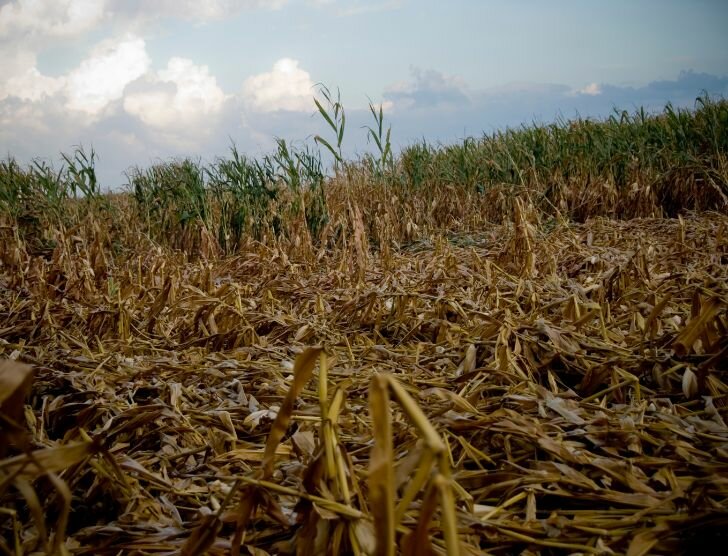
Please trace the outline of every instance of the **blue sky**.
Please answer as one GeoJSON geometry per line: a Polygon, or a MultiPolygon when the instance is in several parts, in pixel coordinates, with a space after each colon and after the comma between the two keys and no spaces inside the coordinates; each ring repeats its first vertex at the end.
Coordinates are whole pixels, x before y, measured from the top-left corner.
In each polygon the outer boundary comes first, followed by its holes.
{"type": "Polygon", "coordinates": [[[667,102],[689,107],[703,88],[715,96],[728,94],[728,2],[690,0],[537,1],[285,0],[0,0],[0,152],[25,162],[36,156],[52,159],[77,144],[93,145],[99,155],[99,174],[107,187],[123,184],[123,171],[131,165],[145,165],[155,160],[190,155],[208,159],[225,153],[232,138],[245,153],[258,154],[272,148],[274,135],[298,141],[325,131],[321,120],[312,116],[316,82],[340,88],[350,122],[344,144],[350,155],[366,150],[367,97],[383,103],[395,145],[402,146],[422,138],[441,143],[531,121],[550,121],[559,115],[603,117],[615,107],[657,109],[667,102]]]}

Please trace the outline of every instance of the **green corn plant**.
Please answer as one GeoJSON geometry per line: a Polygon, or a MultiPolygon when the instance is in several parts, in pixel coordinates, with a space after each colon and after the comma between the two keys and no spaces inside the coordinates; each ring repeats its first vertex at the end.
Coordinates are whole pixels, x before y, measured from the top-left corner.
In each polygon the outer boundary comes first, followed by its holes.
{"type": "Polygon", "coordinates": [[[219,207],[218,241],[225,252],[234,252],[245,234],[249,233],[256,239],[260,239],[268,225],[275,217],[273,207],[279,193],[275,185],[275,174],[271,163],[249,159],[240,153],[234,143],[231,148],[231,159],[218,159],[214,165],[207,170],[213,195],[219,207]]]}
{"type": "Polygon", "coordinates": [[[336,170],[343,164],[342,147],[346,121],[344,108],[340,99],[340,92],[337,88],[337,93],[335,99],[327,87],[319,82],[319,92],[325,101],[328,107],[328,111],[318,99],[314,97],[314,101],[320,114],[334,133],[335,141],[335,147],[330,142],[319,135],[315,135],[314,140],[317,144],[322,145],[327,149],[334,158],[336,170]]]}
{"type": "Polygon", "coordinates": [[[301,171],[301,163],[294,149],[289,148],[285,140],[276,137],[277,151],[270,157],[277,169],[276,177],[285,184],[289,194],[288,199],[287,208],[289,217],[295,218],[302,214],[305,216],[306,210],[301,171]]]}
{"type": "Polygon", "coordinates": [[[295,155],[298,161],[302,179],[305,186],[303,193],[304,197],[305,217],[308,230],[313,240],[317,241],[321,232],[329,220],[324,186],[325,178],[320,152],[315,152],[306,147],[302,150],[298,151],[295,155]]]}
{"type": "MultiPolygon", "coordinates": [[[[256,186],[261,192],[264,188],[269,191],[269,195],[274,203],[272,211],[266,206],[266,227],[268,224],[277,238],[283,233],[283,222],[281,214],[275,207],[281,203],[279,199],[279,191],[276,166],[272,156],[268,155],[259,160],[254,160],[255,170],[254,177],[256,186]]],[[[257,219],[254,222],[257,235],[263,228],[261,221],[257,219]]],[[[255,199],[263,199],[263,195],[259,195],[255,199]]]]}
{"type": "Polygon", "coordinates": [[[289,190],[295,194],[299,193],[301,188],[301,178],[299,164],[294,151],[289,148],[285,140],[280,138],[276,138],[277,151],[272,156],[273,161],[277,164],[278,170],[277,175],[286,185],[289,190]]]}
{"type": "Polygon", "coordinates": [[[369,109],[375,121],[375,127],[368,126],[364,126],[367,130],[367,139],[375,144],[379,153],[379,159],[377,162],[377,171],[379,176],[383,176],[386,171],[392,167],[393,161],[390,138],[391,134],[391,126],[387,127],[386,134],[384,131],[384,122],[383,107],[381,103],[377,109],[369,98],[369,109]]]}
{"type": "Polygon", "coordinates": [[[97,160],[97,156],[92,146],[90,153],[87,154],[82,146],[76,146],[72,157],[64,152],[60,155],[67,165],[66,172],[66,176],[67,182],[74,197],[77,197],[79,191],[89,202],[100,196],[100,190],[96,175],[95,166],[97,160]]]}
{"type": "Polygon", "coordinates": [[[433,154],[433,150],[424,140],[420,143],[416,143],[403,149],[400,158],[401,165],[403,173],[402,180],[408,187],[415,191],[423,189],[424,184],[430,177],[433,167],[435,158],[433,154]]]}
{"type": "Polygon", "coordinates": [[[154,177],[153,169],[144,170],[138,167],[131,167],[124,173],[127,180],[127,187],[130,191],[135,202],[137,213],[145,224],[146,232],[156,238],[152,224],[153,217],[158,217],[161,210],[162,201],[157,181],[154,177]]]}
{"type": "Polygon", "coordinates": [[[127,179],[137,206],[138,213],[147,224],[147,233],[156,238],[175,238],[193,223],[198,222],[210,230],[212,223],[212,213],[204,176],[204,169],[200,164],[188,159],[156,164],[146,170],[135,168],[127,172],[127,179]]]}
{"type": "Polygon", "coordinates": [[[18,163],[12,158],[8,158],[7,160],[0,162],[0,213],[8,216],[14,221],[21,217],[29,208],[33,201],[33,182],[31,173],[22,169],[18,163]]]}
{"type": "Polygon", "coordinates": [[[63,168],[55,172],[50,164],[40,159],[37,159],[32,162],[31,171],[32,178],[37,200],[42,211],[50,215],[53,222],[59,224],[65,224],[67,219],[64,206],[69,197],[68,186],[68,182],[63,178],[64,170],[63,168]]]}
{"type": "Polygon", "coordinates": [[[204,175],[201,165],[188,159],[183,160],[169,165],[166,177],[168,194],[172,197],[176,206],[178,218],[183,227],[187,226],[190,222],[198,221],[209,227],[209,221],[210,213],[207,192],[205,186],[204,175]]]}

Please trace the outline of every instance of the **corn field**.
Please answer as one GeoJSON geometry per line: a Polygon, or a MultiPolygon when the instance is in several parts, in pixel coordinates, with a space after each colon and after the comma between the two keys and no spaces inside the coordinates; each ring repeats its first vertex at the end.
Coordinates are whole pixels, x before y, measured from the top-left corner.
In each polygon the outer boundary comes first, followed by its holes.
{"type": "Polygon", "coordinates": [[[511,129],[446,146],[417,143],[394,155],[382,109],[370,105],[372,153],[351,161],[342,157],[347,118],[338,96],[325,89],[316,104],[326,131],[301,148],[278,139],[274,152],[254,160],[236,149],[208,164],[185,158],[128,170],[125,191],[103,192],[96,176],[97,153],[79,148],[58,169],[38,160],[24,167],[11,158],[0,163],[0,552],[4,554],[222,554],[655,554],[699,552],[726,538],[728,519],[728,102],[701,96],[692,111],[667,107],[659,114],[617,112],[607,120],[573,120],[511,129]]]}

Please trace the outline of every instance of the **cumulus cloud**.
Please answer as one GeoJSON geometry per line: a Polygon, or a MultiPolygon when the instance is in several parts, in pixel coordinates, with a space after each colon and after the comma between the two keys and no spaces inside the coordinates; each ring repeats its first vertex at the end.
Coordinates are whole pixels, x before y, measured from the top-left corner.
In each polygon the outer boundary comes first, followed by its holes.
{"type": "Polygon", "coordinates": [[[244,81],[242,93],[247,106],[253,110],[263,112],[288,111],[310,111],[312,107],[312,100],[314,84],[308,72],[298,67],[299,61],[289,58],[282,58],[275,63],[271,71],[252,76],[244,81]]]}
{"type": "Polygon", "coordinates": [[[160,71],[138,90],[129,92],[124,99],[123,105],[126,112],[138,118],[145,124],[155,128],[180,128],[199,122],[201,118],[214,115],[220,112],[226,99],[226,95],[218,85],[214,76],[210,75],[208,67],[195,65],[192,60],[176,57],[169,60],[166,68],[160,71]]]}
{"type": "Polygon", "coordinates": [[[588,117],[595,118],[608,117],[616,108],[630,110],[643,106],[647,112],[662,110],[668,101],[677,107],[693,107],[697,96],[706,91],[713,97],[728,96],[728,77],[692,72],[682,72],[676,79],[651,82],[639,87],[599,84],[600,94],[581,93],[566,85],[560,84],[516,83],[480,90],[468,90],[468,103],[444,103],[432,105],[426,110],[428,118],[423,118],[423,110],[417,110],[421,103],[414,102],[404,108],[393,90],[408,99],[420,95],[420,89],[424,89],[425,97],[432,96],[432,89],[420,80],[410,80],[408,87],[391,87],[384,97],[393,96],[395,108],[390,114],[393,142],[407,144],[425,137],[429,140],[448,142],[510,126],[515,127],[532,122],[551,122],[558,118],[588,117]],[[420,82],[419,90],[415,85],[420,82]]]}
{"type": "Polygon", "coordinates": [[[256,9],[277,10],[287,4],[289,0],[150,0],[112,0],[112,9],[116,15],[122,15],[133,19],[150,20],[169,17],[203,23],[221,19],[232,16],[244,10],[256,9]]]}
{"type": "Polygon", "coordinates": [[[258,9],[277,10],[287,4],[289,0],[92,0],[13,0],[0,5],[0,36],[5,37],[33,34],[48,37],[72,37],[93,29],[102,21],[111,17],[138,20],[148,20],[169,17],[201,22],[217,20],[233,15],[245,9],[258,9]]]}
{"type": "MultiPolygon", "coordinates": [[[[35,156],[51,156],[80,143],[91,143],[100,156],[99,175],[105,185],[119,186],[123,170],[134,164],[147,164],[158,158],[191,155],[209,159],[225,153],[232,137],[242,152],[256,154],[273,148],[272,136],[301,140],[313,134],[329,132],[320,118],[311,118],[315,81],[296,59],[282,57],[268,71],[249,77],[235,94],[225,94],[210,70],[199,62],[174,56],[161,70],[153,71],[144,40],[132,34],[99,44],[73,69],[60,76],[44,75],[38,68],[35,51],[19,41],[8,40],[0,33],[0,153],[9,153],[26,162],[35,156]]],[[[701,90],[728,97],[728,77],[686,72],[676,79],[650,83],[639,88],[590,83],[580,90],[560,84],[514,83],[483,90],[472,89],[460,79],[432,69],[413,69],[407,78],[386,88],[381,96],[387,124],[392,124],[392,140],[395,147],[423,139],[446,142],[534,120],[551,122],[557,115],[595,117],[609,115],[615,107],[629,109],[642,105],[648,110],[661,109],[668,100],[676,106],[691,106],[701,90]]],[[[362,126],[372,124],[368,111],[347,105],[348,130],[344,145],[349,155],[369,149],[362,126]]],[[[198,7],[210,18],[232,7],[223,1],[198,7]]],[[[242,2],[248,7],[273,7],[281,2],[242,2]]],[[[42,32],[39,27],[27,33],[58,32],[52,24],[42,32]]],[[[107,0],[107,14],[117,6],[117,0],[107,0]]],[[[75,29],[84,28],[77,18],[75,29]]],[[[17,1],[0,7],[21,5],[17,1]]]]}
{"type": "Polygon", "coordinates": [[[146,51],[144,40],[138,37],[128,36],[119,41],[106,41],[94,49],[90,57],[82,61],[79,67],[75,69],[68,75],[66,88],[67,102],[66,106],[71,109],[83,112],[89,115],[97,115],[112,102],[121,99],[126,86],[146,73],[152,61],[146,51]]]}
{"type": "Polygon", "coordinates": [[[602,92],[601,88],[599,84],[594,81],[578,91],[579,93],[592,96],[600,95],[602,92]]]}
{"type": "MultiPolygon", "coordinates": [[[[117,139],[123,138],[124,148],[130,148],[143,140],[148,143],[176,145],[191,144],[208,130],[216,129],[213,119],[219,115],[228,99],[207,67],[184,58],[172,57],[165,68],[157,72],[151,72],[151,62],[144,39],[131,34],[115,39],[105,40],[92,49],[76,68],[63,75],[55,77],[44,75],[37,68],[35,55],[26,51],[20,63],[6,64],[10,75],[0,82],[0,121],[20,134],[24,128],[31,135],[51,132],[54,127],[73,128],[80,136],[72,142],[84,139],[83,134],[98,133],[97,122],[116,132],[117,139]],[[157,133],[153,139],[147,131],[157,133]],[[63,122],[59,127],[51,122],[63,122]]],[[[0,138],[13,144],[18,143],[3,132],[0,138]]]]}
{"type": "Polygon", "coordinates": [[[40,73],[34,65],[22,71],[11,74],[5,83],[0,84],[0,100],[12,96],[21,99],[35,102],[59,92],[64,87],[65,79],[46,76],[40,73]]]}
{"type": "Polygon", "coordinates": [[[217,19],[231,15],[245,9],[259,9],[278,10],[286,4],[288,0],[185,0],[180,4],[179,0],[167,0],[161,3],[169,6],[169,13],[184,13],[186,18],[217,19]]]}
{"type": "Polygon", "coordinates": [[[19,35],[34,34],[58,37],[67,37],[76,35],[94,28],[104,17],[107,5],[106,0],[16,0],[0,6],[0,36],[8,38],[19,35]]]}
{"type": "Polygon", "coordinates": [[[55,94],[65,87],[66,79],[43,75],[37,68],[37,56],[39,52],[65,40],[73,39],[97,27],[106,16],[107,0],[15,0],[7,2],[0,3],[0,100],[10,97],[33,101],[55,94]]]}
{"type": "Polygon", "coordinates": [[[350,2],[346,2],[347,5],[342,6],[338,12],[338,15],[346,17],[347,16],[355,16],[364,14],[388,11],[400,8],[403,4],[403,0],[389,0],[381,2],[361,1],[350,2]]]}
{"type": "Polygon", "coordinates": [[[397,110],[413,108],[430,108],[436,106],[461,106],[469,103],[469,98],[466,92],[466,85],[460,78],[447,75],[435,70],[424,70],[420,68],[411,68],[410,73],[410,79],[393,84],[384,91],[384,97],[391,107],[397,110]]]}
{"type": "Polygon", "coordinates": [[[341,17],[346,17],[392,10],[400,8],[404,4],[404,0],[385,0],[381,1],[365,0],[307,0],[308,4],[315,7],[329,9],[335,7],[334,13],[341,17]]]}
{"type": "Polygon", "coordinates": [[[11,154],[24,155],[35,146],[40,146],[56,129],[57,116],[66,112],[53,98],[49,98],[43,103],[28,101],[13,96],[0,101],[0,145],[3,145],[3,151],[7,149],[11,154]]]}
{"type": "Polygon", "coordinates": [[[22,45],[16,42],[3,44],[0,40],[0,98],[7,96],[6,85],[8,79],[21,74],[30,68],[35,67],[36,63],[36,57],[35,53],[29,50],[22,45]]]}
{"type": "Polygon", "coordinates": [[[505,97],[509,95],[558,95],[566,93],[570,91],[569,87],[561,84],[532,82],[530,81],[515,81],[491,87],[479,92],[482,94],[493,97],[505,97]]]}
{"type": "Polygon", "coordinates": [[[10,97],[35,101],[62,91],[68,100],[67,108],[95,116],[111,102],[119,99],[126,84],[136,79],[147,71],[150,62],[141,39],[112,42],[100,46],[69,75],[58,77],[43,75],[37,67],[37,58],[40,53],[66,41],[80,38],[96,29],[104,22],[112,22],[115,27],[143,29],[146,23],[163,18],[186,19],[201,23],[227,17],[245,9],[280,9],[289,0],[31,0],[0,1],[0,100],[10,97]]]}
{"type": "Polygon", "coordinates": [[[112,103],[121,99],[126,86],[143,75],[148,71],[151,61],[146,51],[144,39],[131,35],[117,39],[104,41],[94,48],[78,66],[67,74],[56,77],[44,75],[37,69],[35,56],[29,52],[22,58],[25,68],[18,64],[10,68],[4,81],[0,83],[0,100],[12,98],[39,104],[32,112],[36,113],[44,108],[40,104],[46,101],[61,105],[66,109],[82,114],[86,120],[98,117],[112,103]]]}

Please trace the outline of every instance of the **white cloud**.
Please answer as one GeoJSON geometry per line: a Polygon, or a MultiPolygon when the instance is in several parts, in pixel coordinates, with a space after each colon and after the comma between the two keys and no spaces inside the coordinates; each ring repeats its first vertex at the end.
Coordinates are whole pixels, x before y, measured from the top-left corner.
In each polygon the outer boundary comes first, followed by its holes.
{"type": "Polygon", "coordinates": [[[31,52],[15,49],[6,50],[21,54],[15,62],[1,64],[6,79],[0,83],[0,99],[11,98],[38,103],[49,97],[57,96],[61,98],[66,108],[95,118],[111,103],[122,98],[125,87],[148,71],[150,59],[146,51],[144,39],[129,35],[120,39],[104,41],[92,50],[89,56],[80,62],[79,66],[65,75],[55,77],[43,75],[36,66],[36,56],[31,52]]]}
{"type": "Polygon", "coordinates": [[[601,88],[599,84],[594,81],[578,91],[579,93],[592,96],[596,96],[601,94],[602,92],[601,88]]]}
{"type": "Polygon", "coordinates": [[[74,36],[93,28],[103,19],[106,9],[106,0],[15,0],[0,7],[0,35],[7,37],[15,35],[36,34],[58,37],[65,37],[74,36]]]}
{"type": "Polygon", "coordinates": [[[14,98],[0,101],[0,144],[8,144],[33,142],[52,134],[53,126],[49,121],[49,114],[53,111],[49,103],[45,105],[39,103],[23,101],[14,98]],[[17,133],[20,129],[24,133],[17,133]]]}
{"type": "Polygon", "coordinates": [[[36,62],[36,55],[20,44],[15,42],[8,44],[1,44],[0,49],[0,87],[2,87],[3,80],[22,73],[29,68],[35,66],[36,62]]]}
{"type": "Polygon", "coordinates": [[[33,37],[35,41],[27,42],[26,46],[36,51],[49,45],[48,39],[77,37],[96,28],[104,21],[122,22],[127,25],[143,24],[152,20],[167,18],[183,19],[201,23],[226,18],[247,9],[258,9],[277,10],[286,5],[289,0],[80,0],[13,0],[8,2],[0,2],[0,44],[6,39],[18,40],[33,37]]]}
{"type": "MultiPolygon", "coordinates": [[[[16,130],[25,129],[33,136],[53,134],[58,121],[78,142],[88,133],[98,134],[102,128],[108,140],[113,140],[110,131],[119,132],[114,137],[125,150],[139,152],[140,144],[170,145],[175,148],[199,147],[195,141],[217,129],[219,117],[228,99],[207,66],[196,65],[190,60],[176,57],[169,60],[167,67],[155,73],[150,70],[151,63],[144,40],[134,35],[127,35],[117,39],[104,41],[91,50],[76,68],[61,76],[45,76],[38,70],[35,53],[10,45],[4,50],[21,54],[14,62],[0,56],[0,69],[6,69],[5,79],[0,81],[0,125],[16,130]]],[[[18,144],[10,135],[0,132],[0,143],[18,144]]],[[[54,132],[61,138],[60,128],[54,132]]]]}
{"type": "Polygon", "coordinates": [[[146,20],[170,17],[188,20],[196,22],[205,22],[217,20],[234,15],[246,9],[260,9],[277,10],[287,4],[289,0],[149,0],[145,1],[113,0],[114,4],[113,8],[115,14],[123,14],[134,19],[146,20]]]}
{"type": "MultiPolygon", "coordinates": [[[[300,140],[313,134],[327,131],[322,119],[310,117],[313,108],[310,99],[314,92],[306,88],[306,112],[266,112],[245,110],[244,97],[237,95],[226,98],[216,113],[219,100],[205,101],[199,97],[216,99],[214,79],[199,66],[169,63],[161,72],[148,72],[124,88],[122,100],[113,102],[96,117],[90,119],[82,112],[66,109],[65,87],[54,94],[41,95],[38,101],[24,100],[17,96],[0,97],[0,153],[16,156],[21,163],[38,156],[56,158],[59,151],[68,152],[76,143],[91,144],[99,155],[99,176],[104,186],[118,186],[123,183],[122,172],[132,164],[146,165],[157,159],[190,155],[209,160],[226,153],[232,136],[241,152],[254,154],[274,149],[273,136],[300,140]],[[176,123],[153,116],[154,107],[146,107],[146,120],[125,110],[124,99],[155,91],[162,92],[157,107],[178,116],[176,123]],[[198,115],[195,120],[189,116],[194,108],[198,115]],[[185,75],[190,82],[180,86],[185,75]]],[[[458,141],[465,135],[475,135],[535,120],[550,121],[557,116],[607,117],[614,108],[644,105],[647,110],[660,110],[669,99],[677,106],[693,107],[695,96],[703,89],[717,95],[728,90],[728,78],[703,74],[684,73],[676,80],[652,83],[640,88],[600,84],[601,95],[578,94],[568,85],[514,85],[484,90],[452,88],[453,80],[441,78],[423,71],[393,89],[404,96],[394,98],[395,112],[390,112],[392,100],[384,94],[385,125],[392,124],[392,144],[401,146],[427,138],[432,143],[458,141]],[[459,92],[467,97],[467,102],[452,102],[459,92]],[[411,110],[400,104],[401,99],[415,102],[411,110]]],[[[352,109],[347,112],[350,126],[343,145],[351,154],[365,152],[371,148],[360,126],[373,124],[367,109],[352,109]]]]}
{"type": "Polygon", "coordinates": [[[0,99],[10,96],[16,97],[22,100],[26,100],[36,102],[45,97],[50,96],[62,90],[65,84],[65,79],[62,77],[57,78],[46,76],[40,73],[37,68],[33,66],[22,72],[9,78],[5,84],[0,86],[0,99]]]}
{"type": "Polygon", "coordinates": [[[389,1],[377,2],[368,1],[364,2],[357,1],[344,3],[347,5],[341,7],[338,11],[338,15],[343,17],[354,16],[370,13],[374,13],[393,10],[400,8],[403,4],[402,0],[387,0],[389,1]]]}
{"type": "Polygon", "coordinates": [[[298,67],[299,61],[289,58],[282,58],[275,63],[271,71],[252,76],[245,80],[242,91],[245,102],[253,110],[263,112],[272,112],[281,110],[294,111],[304,111],[311,110],[314,84],[308,72],[298,67]]]}
{"type": "Polygon", "coordinates": [[[507,83],[490,87],[482,91],[486,94],[492,96],[502,96],[524,94],[540,94],[544,95],[561,94],[568,92],[570,89],[563,85],[551,83],[543,83],[528,81],[512,81],[507,83]]]}
{"type": "Polygon", "coordinates": [[[131,92],[126,95],[123,105],[126,112],[140,119],[144,124],[157,128],[181,128],[200,121],[201,118],[217,114],[222,108],[227,97],[217,84],[215,77],[210,74],[207,66],[198,66],[188,59],[174,57],[169,60],[167,67],[151,78],[150,83],[139,92],[131,92]]]}
{"type": "Polygon", "coordinates": [[[435,70],[425,70],[414,67],[410,71],[411,75],[409,80],[397,82],[388,87],[384,92],[384,97],[390,107],[399,110],[417,107],[450,106],[460,106],[467,105],[470,101],[465,82],[460,77],[444,74],[435,70]]]}
{"type": "Polygon", "coordinates": [[[344,17],[354,16],[371,13],[394,10],[403,6],[403,0],[386,0],[382,1],[362,0],[307,0],[307,4],[317,8],[324,8],[328,9],[336,4],[335,12],[337,16],[344,17]]]}
{"type": "Polygon", "coordinates": [[[79,67],[68,74],[66,90],[68,108],[96,116],[111,102],[121,99],[126,86],[146,73],[150,65],[151,61],[146,51],[144,39],[133,36],[128,36],[120,41],[106,41],[94,49],[90,57],[82,61],[79,67]]]}
{"type": "Polygon", "coordinates": [[[72,40],[97,27],[108,14],[106,0],[15,0],[8,2],[0,2],[0,100],[10,97],[23,100],[35,102],[59,92],[65,87],[67,80],[62,77],[52,77],[41,74],[37,67],[37,54],[62,42],[72,40]]]}
{"type": "Polygon", "coordinates": [[[28,100],[38,100],[42,97],[44,92],[49,93],[53,88],[49,82],[41,82],[41,75],[36,68],[36,55],[16,42],[0,48],[0,96],[0,100],[10,97],[28,100]]]}

